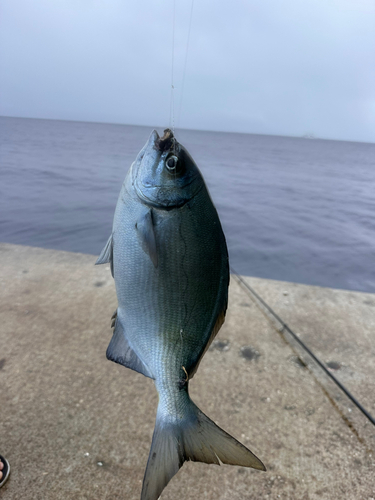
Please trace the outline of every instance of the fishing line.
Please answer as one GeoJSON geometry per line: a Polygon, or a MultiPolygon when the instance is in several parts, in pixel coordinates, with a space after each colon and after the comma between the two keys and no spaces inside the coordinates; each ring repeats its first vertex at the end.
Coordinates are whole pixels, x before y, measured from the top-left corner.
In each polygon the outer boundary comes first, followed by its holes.
{"type": "Polygon", "coordinates": [[[173,10],[172,33],[172,52],[171,75],[171,85],[170,108],[170,127],[174,135],[175,130],[174,95],[174,63],[175,41],[175,18],[176,4],[176,0],[173,0],[173,10]]]}
{"type": "Polygon", "coordinates": [[[287,331],[292,337],[308,354],[315,362],[333,381],[346,395],[368,419],[375,426],[375,419],[358,401],[340,381],[328,370],[324,364],[291,329],[273,310],[248,283],[244,281],[240,275],[231,267],[232,274],[236,277],[240,284],[244,286],[251,295],[255,297],[277,322],[281,324],[281,328],[277,328],[280,333],[287,331]]]}
{"type": "MultiPolygon", "coordinates": [[[[179,266],[177,268],[178,294],[178,295],[181,299],[182,298],[181,289],[181,276],[179,266]]],[[[183,340],[183,326],[184,324],[182,320],[181,325],[179,332],[181,342],[180,351],[181,349],[181,354],[182,356],[184,343],[183,340]]],[[[176,154],[175,145],[176,141],[174,137],[173,138],[173,151],[176,156],[176,154]]],[[[176,217],[179,218],[178,205],[176,199],[176,217]]],[[[177,185],[177,174],[176,169],[174,173],[175,182],[177,185]]],[[[188,376],[186,370],[184,366],[182,366],[182,368],[186,374],[188,380],[188,376]]],[[[178,232],[178,227],[177,230],[178,232]]],[[[180,257],[181,259],[181,254],[180,257]]]]}
{"type": "Polygon", "coordinates": [[[192,19],[193,12],[194,0],[192,0],[191,3],[190,16],[189,21],[188,34],[186,47],[184,65],[183,70],[183,74],[181,87],[181,91],[179,107],[177,122],[180,126],[180,122],[182,106],[184,90],[186,72],[188,56],[190,38],[192,19]]]}
{"type": "MultiPolygon", "coordinates": [[[[170,127],[172,130],[172,150],[175,157],[176,155],[175,123],[175,97],[174,93],[175,89],[174,82],[174,70],[175,48],[175,29],[176,7],[176,0],[173,0],[173,11],[172,34],[172,51],[171,74],[171,86],[170,109],[170,127]]],[[[178,293],[178,297],[182,299],[181,288],[181,277],[179,267],[179,260],[177,257],[177,273],[178,293]]],[[[183,336],[184,331],[183,328],[183,323],[181,320],[181,325],[179,329],[180,344],[180,348],[181,356],[182,357],[184,341],[183,336]]],[[[177,219],[179,218],[178,203],[176,198],[176,215],[177,219]]],[[[177,185],[177,168],[175,168],[174,177],[175,182],[177,185]]],[[[182,366],[182,370],[183,370],[186,376],[186,382],[188,379],[188,375],[186,370],[184,366],[182,366]]],[[[179,230],[177,226],[177,233],[179,230]]]]}

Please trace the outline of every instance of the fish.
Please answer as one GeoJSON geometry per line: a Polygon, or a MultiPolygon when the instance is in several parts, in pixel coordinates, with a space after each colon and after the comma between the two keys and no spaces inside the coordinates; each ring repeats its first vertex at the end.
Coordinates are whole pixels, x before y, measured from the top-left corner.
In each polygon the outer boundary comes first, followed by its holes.
{"type": "Polygon", "coordinates": [[[141,493],[141,500],[157,500],[168,483],[187,460],[213,464],[228,464],[266,470],[261,460],[242,444],[219,427],[196,406],[189,395],[189,385],[205,353],[224,322],[228,303],[229,269],[227,245],[220,221],[202,175],[187,149],[179,143],[170,129],[166,129],[162,137],[154,130],[132,164],[124,180],[115,211],[112,232],[96,264],[109,263],[116,288],[118,307],[112,317],[113,335],[106,353],[107,358],[154,380],[159,397],[155,426],[141,493]]]}

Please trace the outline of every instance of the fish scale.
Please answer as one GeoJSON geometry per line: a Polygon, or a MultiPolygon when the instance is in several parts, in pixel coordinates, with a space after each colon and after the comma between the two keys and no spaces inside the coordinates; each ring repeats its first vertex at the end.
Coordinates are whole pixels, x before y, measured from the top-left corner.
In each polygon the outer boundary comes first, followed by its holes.
{"type": "MultiPolygon", "coordinates": [[[[210,282],[203,281],[200,277],[204,263],[205,246],[200,247],[184,256],[180,245],[178,253],[176,247],[180,240],[173,237],[182,232],[185,240],[192,241],[192,232],[199,233],[197,229],[193,230],[196,224],[195,217],[187,216],[184,225],[181,229],[180,218],[175,215],[160,213],[154,208],[155,226],[155,236],[158,243],[159,261],[157,269],[139,244],[136,250],[133,245],[128,249],[126,244],[116,243],[116,229],[114,229],[114,263],[117,294],[120,308],[127,311],[123,326],[127,332],[128,338],[139,355],[153,371],[157,370],[158,363],[154,363],[153,352],[157,352],[165,346],[178,346],[173,357],[169,356],[179,367],[196,363],[195,358],[189,359],[199,349],[200,343],[206,343],[208,339],[201,334],[209,327],[220,284],[220,267],[226,264],[218,251],[214,263],[216,269],[210,282]],[[138,287],[143,290],[144,304],[148,304],[147,311],[142,311],[143,306],[133,292],[138,287]],[[179,353],[181,341],[180,329],[184,331],[183,339],[189,349],[183,353],[179,353]],[[117,282],[117,269],[121,269],[121,279],[117,282]],[[192,332],[190,328],[192,323],[195,327],[192,332]],[[180,265],[183,260],[186,268],[180,265]],[[200,263],[198,271],[196,263],[200,263]],[[209,293],[212,288],[215,293],[209,293]],[[138,263],[135,267],[133,261],[138,263]]],[[[127,202],[121,204],[115,220],[115,227],[120,223],[128,237],[132,234],[136,232],[135,225],[127,215],[131,204],[139,202],[135,198],[122,196],[127,202]]],[[[196,199],[194,208],[203,216],[203,211],[196,199]]],[[[205,333],[207,338],[211,332],[212,326],[205,333]]],[[[185,205],[181,210],[193,211],[185,205]]],[[[132,241],[139,240],[135,234],[132,241]]],[[[203,225],[202,230],[208,235],[203,225]]],[[[201,192],[197,195],[203,197],[201,192]]]]}
{"type": "Polygon", "coordinates": [[[194,375],[205,352],[224,321],[227,304],[229,277],[228,255],[225,239],[218,216],[198,167],[184,147],[177,142],[168,128],[162,138],[154,131],[132,165],[124,181],[116,208],[111,236],[98,259],[97,264],[110,262],[116,286],[118,305],[113,336],[107,350],[107,358],[154,379],[159,398],[154,434],[142,488],[141,500],[157,500],[165,486],[186,460],[217,464],[224,463],[245,466],[265,470],[264,465],[254,454],[203,414],[190,398],[188,389],[190,380],[194,375]]]}

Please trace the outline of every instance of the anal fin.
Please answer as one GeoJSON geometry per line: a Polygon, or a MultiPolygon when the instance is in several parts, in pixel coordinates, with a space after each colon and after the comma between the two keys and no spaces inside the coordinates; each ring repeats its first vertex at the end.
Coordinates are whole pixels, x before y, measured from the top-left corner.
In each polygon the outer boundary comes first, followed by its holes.
{"type": "Polygon", "coordinates": [[[98,258],[95,264],[96,265],[108,263],[110,263],[111,269],[112,277],[114,277],[113,255],[113,233],[112,233],[109,238],[106,244],[98,258]]]}
{"type": "Polygon", "coordinates": [[[124,366],[140,373],[150,378],[154,378],[148,369],[131,347],[126,337],[125,331],[118,316],[118,314],[115,319],[115,326],[112,338],[106,352],[107,359],[108,359],[124,366]]]}

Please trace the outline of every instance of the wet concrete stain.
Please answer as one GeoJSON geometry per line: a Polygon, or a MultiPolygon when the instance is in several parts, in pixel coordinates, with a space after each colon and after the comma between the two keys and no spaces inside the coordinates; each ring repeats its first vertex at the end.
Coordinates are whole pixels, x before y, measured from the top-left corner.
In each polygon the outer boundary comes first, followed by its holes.
{"type": "Polygon", "coordinates": [[[5,364],[6,359],[4,358],[0,360],[0,370],[2,370],[5,364]]]}
{"type": "Polygon", "coordinates": [[[94,286],[97,287],[101,287],[105,285],[105,281],[98,281],[94,283],[94,286]]]}
{"type": "Polygon", "coordinates": [[[224,352],[229,350],[230,346],[230,344],[228,340],[218,340],[220,339],[213,341],[212,346],[211,344],[210,350],[217,350],[221,352],[224,352]]]}
{"type": "Polygon", "coordinates": [[[299,357],[294,355],[289,358],[290,361],[301,368],[306,368],[307,366],[307,364],[299,357]]]}
{"type": "Polygon", "coordinates": [[[329,488],[328,487],[325,487],[321,488],[315,491],[315,495],[316,494],[320,496],[324,494],[329,492],[329,488]]]}
{"type": "Polygon", "coordinates": [[[260,352],[251,346],[243,346],[240,350],[240,355],[247,360],[255,360],[255,361],[261,356],[260,352]]]}
{"type": "Polygon", "coordinates": [[[334,361],[330,361],[326,363],[327,367],[331,369],[332,370],[339,370],[341,367],[340,363],[334,361]]]}

